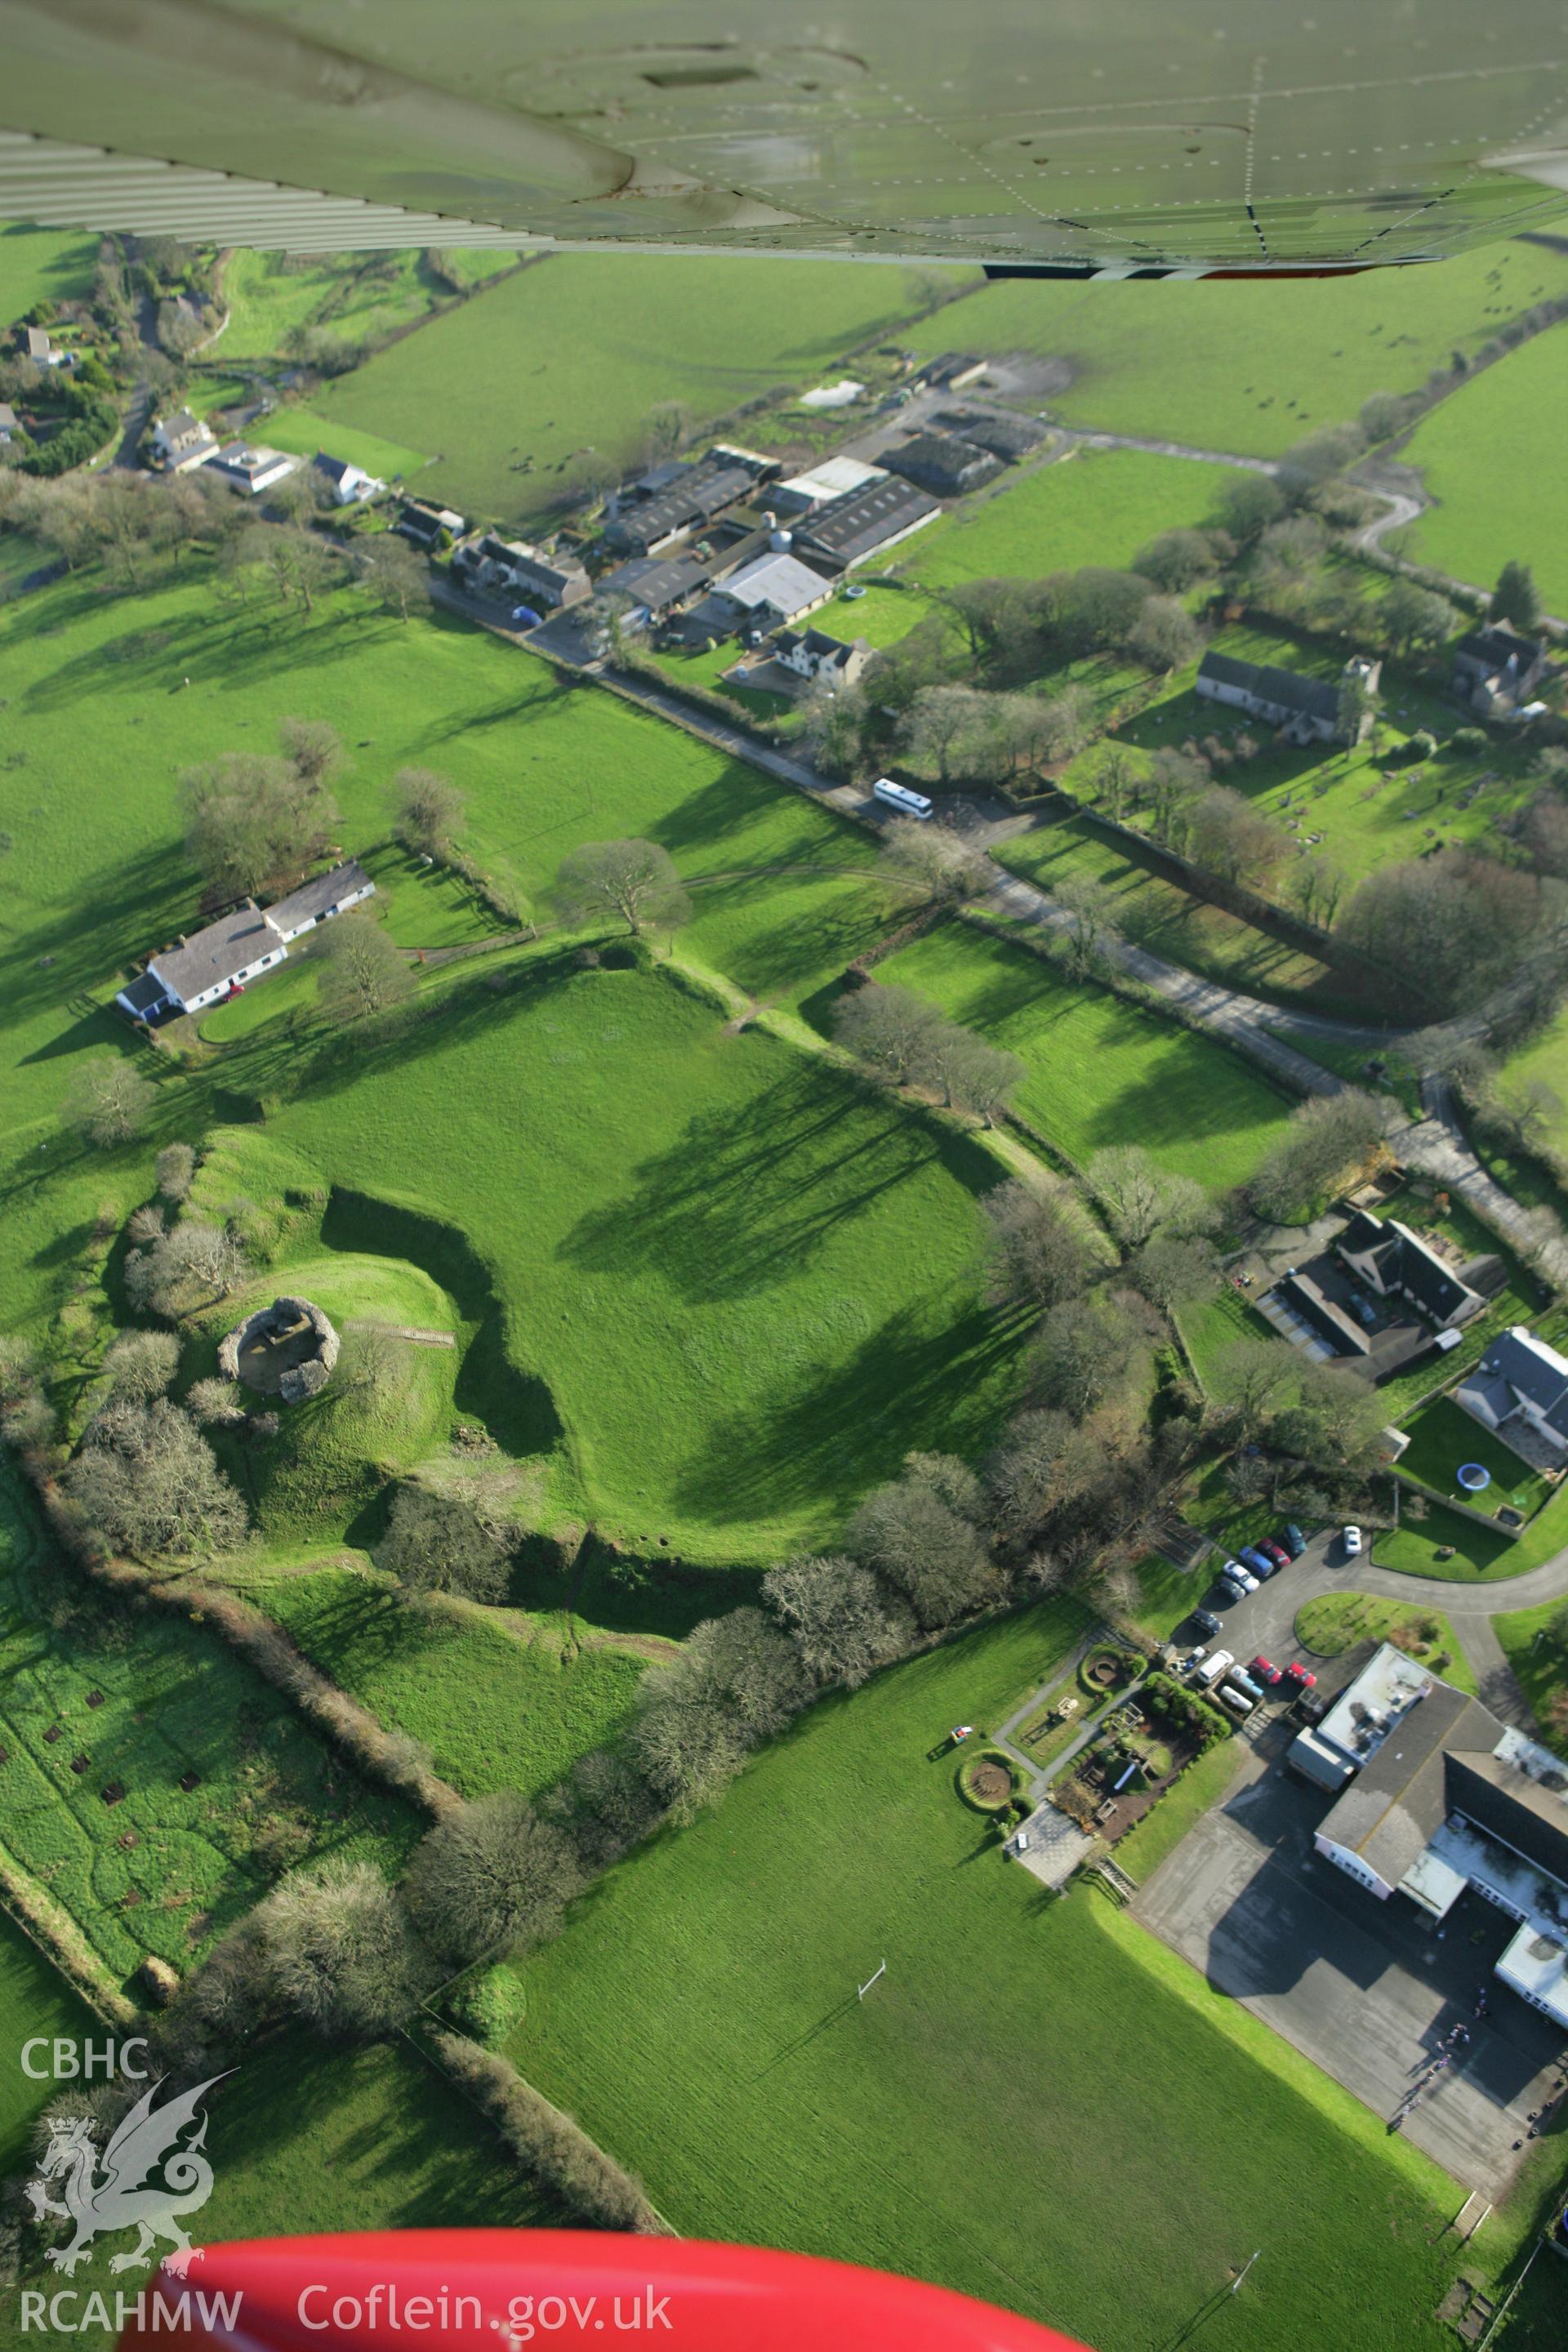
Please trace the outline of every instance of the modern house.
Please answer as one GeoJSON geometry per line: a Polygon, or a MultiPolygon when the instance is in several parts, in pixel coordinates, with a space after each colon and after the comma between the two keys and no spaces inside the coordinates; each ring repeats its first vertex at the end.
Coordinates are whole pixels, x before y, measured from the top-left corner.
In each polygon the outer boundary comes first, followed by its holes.
{"type": "Polygon", "coordinates": [[[1439,1925],[1468,1889],[1516,1923],[1516,1931],[1496,1964],[1496,1975],[1523,2000],[1559,2025],[1568,2027],[1568,1768],[1542,1746],[1504,1724],[1479,1700],[1436,1677],[1392,1645],[1384,1643],[1320,1724],[1299,1735],[1287,1755],[1292,1768],[1317,1786],[1339,1792],[1315,1832],[1315,1851],[1383,1902],[1401,1895],[1439,1925]]]}
{"type": "Polygon", "coordinates": [[[166,419],[155,419],[152,428],[150,447],[153,463],[159,471],[179,474],[207,462],[218,449],[218,441],[205,422],[195,417],[188,408],[182,408],[166,419]]]}
{"type": "Polygon", "coordinates": [[[1416,1231],[1396,1219],[1382,1220],[1367,1210],[1359,1210],[1334,1241],[1335,1251],[1352,1275],[1380,1297],[1406,1298],[1433,1328],[1445,1330],[1468,1319],[1483,1308],[1485,1301],[1416,1231]]]}
{"type": "Polygon", "coordinates": [[[1456,694],[1481,717],[1507,717],[1526,700],[1545,672],[1547,646],[1521,636],[1504,625],[1489,625],[1462,638],[1453,652],[1453,688],[1456,694]]]}
{"type": "Polygon", "coordinates": [[[809,513],[794,535],[794,553],[805,561],[837,574],[889,549],[936,518],[942,510],[938,502],[912,483],[894,475],[850,492],[809,513]]]}
{"type": "Polygon", "coordinates": [[[1483,1360],[1454,1391],[1454,1401],[1482,1425],[1535,1465],[1540,1456],[1559,1465],[1568,1456],[1568,1360],[1523,1326],[1510,1327],[1494,1340],[1483,1360]]]}
{"type": "Polygon", "coordinates": [[[1303,677],[1272,666],[1257,664],[1212,650],[1205,654],[1195,684],[1198,695],[1242,710],[1279,729],[1289,740],[1299,743],[1362,740],[1373,723],[1370,709],[1360,710],[1352,731],[1342,722],[1341,693],[1343,683],[1354,679],[1369,696],[1376,692],[1381,672],[1379,660],[1356,656],[1345,664],[1340,682],[1303,677]]]}
{"type": "Polygon", "coordinates": [[[815,510],[840,498],[886,478],[885,469],[850,457],[836,455],[803,472],[769,486],[767,500],[780,517],[795,518],[815,510]]]}
{"type": "Polygon", "coordinates": [[[225,446],[205,461],[207,468],[223,478],[242,494],[257,498],[297,468],[301,460],[297,457],[263,446],[237,440],[225,446]]]}
{"type": "Polygon", "coordinates": [[[153,1023],[174,1013],[195,1013],[211,1006],[285,961],[289,943],[304,932],[372,897],[375,885],[353,858],[306,883],[264,911],[249,898],[214,922],[149,958],[144,971],[117,994],[116,1004],[132,1019],[153,1023]]]}
{"type": "Polygon", "coordinates": [[[983,447],[948,434],[931,431],[920,433],[884,455],[886,467],[939,498],[955,498],[983,485],[1002,471],[1002,460],[983,447]]]}
{"type": "Polygon", "coordinates": [[[774,478],[780,470],[776,460],[727,445],[716,445],[700,459],[658,469],[618,495],[603,536],[608,549],[629,555],[657,555],[753,495],[760,484],[774,478]]]}
{"type": "Polygon", "coordinates": [[[0,446],[9,445],[13,436],[19,428],[19,422],[15,410],[10,404],[0,402],[0,446]]]}
{"type": "Polygon", "coordinates": [[[787,628],[779,629],[770,642],[773,659],[782,667],[810,681],[825,677],[835,685],[854,683],[865,667],[872,650],[864,638],[847,643],[814,626],[802,631],[787,628]]]}
{"type": "Polygon", "coordinates": [[[76,353],[55,347],[46,329],[36,326],[29,326],[18,331],[17,341],[21,355],[30,360],[39,367],[48,369],[69,368],[76,364],[76,353]]]}
{"type": "Polygon", "coordinates": [[[731,616],[730,625],[742,625],[766,632],[794,622],[829,600],[835,592],[833,583],[788,551],[773,550],[756,556],[721,582],[708,601],[721,605],[731,616]]]}
{"type": "Polygon", "coordinates": [[[427,550],[434,548],[444,530],[454,541],[460,539],[467,530],[466,518],[454,510],[437,507],[417,499],[405,499],[401,503],[395,530],[416,545],[427,550]]]}
{"type": "Polygon", "coordinates": [[[583,602],[593,594],[593,582],[580,561],[568,555],[547,556],[528,543],[505,541],[492,532],[458,548],[453,557],[453,571],[467,587],[482,593],[510,596],[553,611],[583,602]]]}
{"type": "Polygon", "coordinates": [[[332,457],[323,451],[318,451],[313,461],[313,469],[330,488],[334,502],[341,507],[364,503],[381,495],[387,487],[384,480],[347,461],[332,457]]]}

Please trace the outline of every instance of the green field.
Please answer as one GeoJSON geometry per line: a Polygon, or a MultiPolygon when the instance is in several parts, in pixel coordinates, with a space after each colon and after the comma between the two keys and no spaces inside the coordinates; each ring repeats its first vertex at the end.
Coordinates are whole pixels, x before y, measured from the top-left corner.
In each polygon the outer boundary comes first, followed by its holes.
{"type": "Polygon", "coordinates": [[[830,263],[605,254],[550,257],[488,289],[321,390],[316,405],[325,420],[357,425],[401,445],[432,450],[420,491],[483,516],[520,524],[551,511],[574,456],[592,448],[618,470],[642,456],[647,415],[663,403],[684,402],[696,427],[781,383],[808,383],[858,341],[887,332],[919,307],[920,295],[899,269],[847,269],[830,263]]]}
{"type": "Polygon", "coordinates": [[[173,1612],[73,1612],[58,1604],[61,1565],[47,1553],[27,1509],[17,1473],[6,1463],[0,1496],[0,1740],[6,1749],[0,1837],[16,1863],[74,1918],[113,1977],[125,1979],[149,1951],[184,1969],[266,1891],[278,1865],[266,1859],[279,1824],[293,1839],[288,1854],[346,1855],[395,1867],[421,1827],[416,1815],[378,1790],[372,1790],[304,1727],[289,1702],[254,1675],[216,1636],[173,1612]],[[110,1806],[100,1792],[118,1782],[124,1795],[110,1806]],[[194,1771],[198,1784],[185,1791],[178,1780],[194,1771]]]}
{"type": "MultiPolygon", "coordinates": [[[[68,2038],[74,2042],[103,2035],[99,2020],[5,1910],[0,1909],[0,2044],[8,2059],[0,2074],[0,2177],[8,2179],[22,2168],[27,2151],[27,2136],[34,2119],[53,2096],[53,2080],[36,2081],[23,2069],[22,2045],[36,2036],[68,2038]]],[[[31,2063],[49,2066],[47,2053],[37,2054],[31,2063]]]]}
{"type": "Polygon", "coordinates": [[[1247,992],[1329,1011],[1347,993],[1328,965],[1163,878],[1138,848],[1099,835],[1080,818],[1069,817],[1002,843],[997,853],[1006,866],[1050,893],[1066,876],[1093,877],[1110,894],[1110,919],[1126,938],[1174,963],[1247,992]]]}
{"type": "Polygon", "coordinates": [[[1026,1061],[1027,1073],[1014,1099],[1019,1110],[1079,1164],[1104,1146],[1134,1137],[1167,1166],[1216,1192],[1244,1181],[1278,1138],[1288,1106],[1263,1080],[1220,1045],[1091,984],[1076,985],[1026,948],[955,921],[924,936],[878,966],[877,979],[912,988],[1026,1061]]]}
{"type": "MultiPolygon", "coordinates": [[[[450,300],[450,292],[433,279],[419,252],[297,257],[238,248],[226,256],[221,289],[229,321],[210,352],[218,358],[275,360],[285,355],[287,339],[293,329],[320,325],[348,338],[381,341],[396,330],[422,321],[437,303],[450,300]]],[[[470,251],[457,257],[474,281],[515,267],[517,256],[489,251],[470,251]]]]}
{"type": "Polygon", "coordinates": [[[1413,391],[1458,349],[1472,356],[1510,316],[1568,289],[1568,255],[1515,241],[1431,266],[1373,271],[1356,280],[1281,283],[1168,282],[1152,295],[1141,284],[999,283],[990,286],[905,333],[904,341],[925,355],[955,349],[1058,362],[1071,379],[1066,391],[1047,381],[1029,404],[1081,427],[1176,440],[1192,447],[1275,457],[1309,431],[1351,420],[1373,393],[1413,391]]]}
{"type": "Polygon", "coordinates": [[[412,478],[426,463],[423,451],[387,441],[370,432],[306,408],[281,404],[258,422],[255,431],[272,447],[313,457],[319,450],[346,461],[388,482],[398,477],[412,478]]]}
{"type": "Polygon", "coordinates": [[[97,238],[80,232],[39,229],[18,225],[0,226],[0,331],[19,320],[40,300],[60,301],[83,297],[90,291],[98,248],[97,238]]]}
{"type": "Polygon", "coordinates": [[[578,1621],[544,1619],[512,1611],[404,1606],[380,1580],[350,1570],[325,1568],[305,1575],[277,1577],[251,1591],[313,1660],[385,1723],[429,1747],[437,1771],[470,1797],[507,1787],[537,1796],[561,1780],[577,1757],[614,1738],[629,1714],[645,1656],[578,1621]]]}
{"type": "Polygon", "coordinates": [[[1300,2281],[1310,2279],[1314,2327],[1341,2352],[1435,2351],[1448,2340],[1432,2318],[1450,2264],[1434,2242],[1455,2206],[1452,2184],[1347,2095],[1112,1907],[1081,1888],[1063,1906],[999,1858],[992,1836],[955,1798],[950,1760],[931,1753],[953,1720],[993,1721],[1077,1639],[1079,1612],[1060,1606],[1008,1620],[880,1677],[853,1697],[825,1702],[689,1830],[661,1840],[610,1874],[525,1971],[529,2013],[510,2049],[525,2073],[637,2171],[675,2228],[693,2235],[769,2242],[928,2277],[1059,2325],[1110,2352],[1168,2345],[1256,2245],[1271,2250],[1245,2291],[1247,2352],[1283,2352],[1301,2341],[1300,2281]],[[885,1958],[888,1976],[862,2004],[854,1989],[885,1958]],[[1246,2116],[1247,2160],[1238,2164],[1231,2116],[1246,2116]],[[605,2019],[635,2015],[635,2033],[606,2033],[605,2019]]]}
{"type": "Polygon", "coordinates": [[[1124,567],[1145,543],[1163,530],[1212,520],[1233,474],[1226,468],[1132,451],[1079,451],[1061,461],[1004,476],[992,490],[945,513],[894,553],[900,573],[928,590],[982,576],[1036,578],[1091,564],[1124,567]]]}
{"type": "Polygon", "coordinates": [[[1552,1485],[1446,1396],[1426,1406],[1404,1424],[1412,1443],[1400,1459],[1398,1468],[1449,1499],[1468,1503],[1471,1507],[1492,1515],[1500,1504],[1530,1517],[1555,1490],[1552,1485]],[[1490,1472],[1491,1484],[1478,1495],[1467,1495],[1458,1486],[1456,1474],[1459,1465],[1476,1464],[1490,1472]]]}
{"type": "Polygon", "coordinates": [[[1530,563],[1548,610],[1568,615],[1568,490],[1556,460],[1554,425],[1568,396],[1568,327],[1560,322],[1479,375],[1422,421],[1402,456],[1418,469],[1434,504],[1413,530],[1409,551],[1415,560],[1483,587],[1490,587],[1503,563],[1513,557],[1530,563]],[[1509,463],[1500,470],[1489,461],[1495,451],[1507,450],[1509,463]]]}
{"type": "MultiPolygon", "coordinates": [[[[605,971],[493,992],[472,982],[406,1053],[396,1040],[356,1055],[351,1066],[287,1106],[268,1127],[339,1186],[464,1229],[495,1284],[506,1343],[476,1382],[476,1409],[510,1453],[538,1463],[555,1505],[646,1551],[663,1538],[673,1552],[706,1560],[757,1559],[833,1533],[844,1510],[916,1442],[971,1453],[984,1444],[1013,1396],[1018,1340],[979,1306],[975,1195],[996,1179],[996,1163],[974,1143],[916,1118],[760,1030],[728,1035],[720,1011],[658,976],[605,971]]],[[[346,1243],[418,1255],[374,1208],[347,1221],[346,1243]]]]}
{"type": "Polygon", "coordinates": [[[1560,1752],[1568,1755],[1568,1726],[1554,1726],[1548,1721],[1548,1707],[1568,1689],[1568,1603],[1556,1600],[1528,1610],[1510,1612],[1494,1617],[1493,1629],[1532,1709],[1542,1739],[1560,1752]]]}
{"type": "Polygon", "coordinates": [[[1358,1593],[1331,1593],[1316,1596],[1300,1610],[1296,1622],[1295,1640],[1318,1657],[1335,1658],[1363,1643],[1386,1642],[1398,1631],[1412,1638],[1401,1643],[1415,1660],[1458,1688],[1479,1696],[1478,1683],[1448,1618],[1444,1613],[1358,1593]]]}

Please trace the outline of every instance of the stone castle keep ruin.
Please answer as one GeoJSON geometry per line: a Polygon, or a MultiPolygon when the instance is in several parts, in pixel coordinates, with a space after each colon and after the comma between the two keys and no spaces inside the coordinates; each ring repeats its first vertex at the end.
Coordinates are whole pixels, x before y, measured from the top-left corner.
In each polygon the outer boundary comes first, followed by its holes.
{"type": "Polygon", "coordinates": [[[226,1336],[217,1350],[220,1372],[257,1392],[293,1404],[319,1393],[326,1385],[339,1356],[340,1338],[323,1311],[305,1299],[282,1296],[252,1315],[226,1336]]]}

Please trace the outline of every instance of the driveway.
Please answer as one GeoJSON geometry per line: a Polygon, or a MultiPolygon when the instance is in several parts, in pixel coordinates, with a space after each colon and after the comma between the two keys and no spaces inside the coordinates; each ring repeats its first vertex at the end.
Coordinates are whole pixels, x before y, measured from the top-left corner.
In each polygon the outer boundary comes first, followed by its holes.
{"type": "Polygon", "coordinates": [[[1224,1805],[1206,1815],[1152,1876],[1131,1907],[1143,1925],[1387,2122],[1417,2092],[1403,2132],[1467,2188],[1500,2200],[1528,2147],[1529,2116],[1553,2091],[1562,2036],[1489,1977],[1513,1925],[1474,1895],[1465,1895],[1440,1931],[1396,1896],[1384,1906],[1311,1851],[1312,1832],[1331,1800],[1287,1775],[1279,1759],[1288,1742],[1283,1726],[1269,1730],[1246,1762],[1243,1781],[1224,1805]],[[1472,2040],[1446,2072],[1435,2071],[1441,2038],[1463,2021],[1472,2040]],[[1476,1990],[1488,1983],[1490,2015],[1474,2019],[1476,1990]]]}

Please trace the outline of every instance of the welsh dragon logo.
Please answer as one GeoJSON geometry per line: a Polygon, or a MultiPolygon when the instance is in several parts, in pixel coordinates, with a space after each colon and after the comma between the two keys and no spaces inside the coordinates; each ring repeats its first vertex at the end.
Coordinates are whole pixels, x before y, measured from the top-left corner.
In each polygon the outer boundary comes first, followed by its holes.
{"type": "Polygon", "coordinates": [[[198,2210],[211,2195],[215,2175],[203,2151],[207,2124],[199,2104],[221,2075],[207,2079],[154,2109],[153,2103],[163,2078],[153,2083],[119,2123],[100,2157],[90,2119],[80,2116],[54,2119],[47,2149],[26,2191],[37,2221],[57,2218],[73,2221],[76,2234],[67,2246],[47,2250],[47,2262],[70,2275],[86,2257],[95,2237],[133,2228],[140,2232],[137,2246],[110,2261],[112,2273],[130,2269],[148,2260],[161,2238],[185,2254],[193,2250],[180,2217],[198,2210]],[[63,2182],[61,2201],[49,2198],[48,2184],[63,2182]],[[197,2128],[182,2147],[180,2137],[194,2123],[197,2128]]]}

